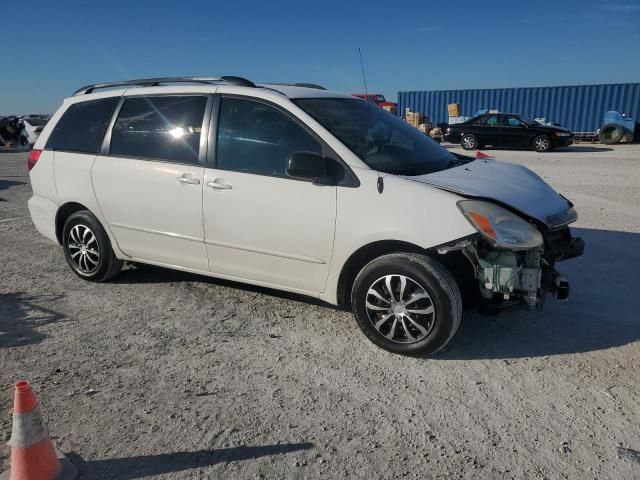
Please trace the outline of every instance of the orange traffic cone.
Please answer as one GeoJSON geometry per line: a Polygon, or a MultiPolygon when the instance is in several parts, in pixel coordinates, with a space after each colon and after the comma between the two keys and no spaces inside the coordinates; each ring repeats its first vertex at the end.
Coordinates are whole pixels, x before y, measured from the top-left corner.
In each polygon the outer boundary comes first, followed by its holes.
{"type": "Polygon", "coordinates": [[[39,409],[38,402],[28,382],[23,381],[16,384],[15,389],[13,423],[12,434],[9,444],[12,448],[11,453],[11,469],[0,476],[0,480],[70,480],[76,477],[77,471],[68,459],[56,451],[44,425],[39,409]]]}
{"type": "Polygon", "coordinates": [[[475,155],[475,157],[480,159],[493,158],[492,156],[483,152],[479,150],[476,150],[475,155]]]}

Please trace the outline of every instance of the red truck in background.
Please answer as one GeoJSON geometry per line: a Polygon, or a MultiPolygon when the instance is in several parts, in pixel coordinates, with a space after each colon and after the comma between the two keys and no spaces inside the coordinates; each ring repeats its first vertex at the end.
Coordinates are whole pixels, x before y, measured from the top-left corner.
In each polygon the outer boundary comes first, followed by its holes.
{"type": "Polygon", "coordinates": [[[359,94],[351,94],[354,96],[365,100],[371,103],[374,103],[381,108],[388,107],[384,109],[388,110],[392,108],[395,110],[397,107],[397,103],[391,102],[387,102],[383,94],[363,94],[357,93],[359,94]]]}

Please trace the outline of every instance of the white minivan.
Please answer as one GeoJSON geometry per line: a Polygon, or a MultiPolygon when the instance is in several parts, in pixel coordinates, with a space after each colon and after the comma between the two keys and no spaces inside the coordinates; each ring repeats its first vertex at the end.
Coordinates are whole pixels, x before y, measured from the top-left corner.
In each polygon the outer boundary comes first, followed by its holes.
{"type": "Polygon", "coordinates": [[[409,355],[430,355],[445,346],[459,328],[464,304],[500,307],[517,303],[540,309],[548,291],[562,299],[568,297],[568,282],[554,270],[555,262],[582,254],[583,240],[571,236],[568,225],[577,218],[573,205],[530,170],[517,165],[451,153],[397,117],[365,101],[311,84],[256,84],[239,77],[173,77],[88,85],[66,99],[41,133],[28,159],[33,195],[27,203],[37,231],[61,245],[71,269],[84,280],[104,282],[118,274],[124,262],[152,264],[312,296],[352,310],[362,330],[372,342],[389,351],[409,355]]]}

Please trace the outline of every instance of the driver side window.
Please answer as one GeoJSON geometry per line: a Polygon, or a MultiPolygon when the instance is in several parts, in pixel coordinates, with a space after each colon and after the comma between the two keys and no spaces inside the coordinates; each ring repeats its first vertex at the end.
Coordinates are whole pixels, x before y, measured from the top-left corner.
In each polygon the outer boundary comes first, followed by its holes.
{"type": "Polygon", "coordinates": [[[497,115],[493,115],[488,117],[487,116],[486,123],[484,123],[488,126],[497,126],[498,124],[498,119],[497,115]]]}
{"type": "Polygon", "coordinates": [[[287,177],[286,169],[289,156],[295,152],[310,152],[322,154],[322,145],[301,126],[287,115],[279,110],[263,103],[243,99],[226,97],[222,98],[219,117],[216,147],[216,167],[222,169],[274,176],[287,177]]]}

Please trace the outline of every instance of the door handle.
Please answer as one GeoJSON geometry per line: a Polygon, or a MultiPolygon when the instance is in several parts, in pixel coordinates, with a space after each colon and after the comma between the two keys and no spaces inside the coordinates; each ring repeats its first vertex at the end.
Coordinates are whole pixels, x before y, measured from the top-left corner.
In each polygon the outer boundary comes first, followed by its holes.
{"type": "Polygon", "coordinates": [[[207,186],[211,188],[223,190],[232,189],[232,185],[222,183],[218,183],[223,180],[221,179],[214,179],[216,180],[207,182],[207,186]]]}
{"type": "Polygon", "coordinates": [[[183,174],[182,176],[178,177],[177,178],[178,181],[183,184],[191,184],[196,185],[200,184],[200,180],[191,176],[190,174],[183,174]]]}

